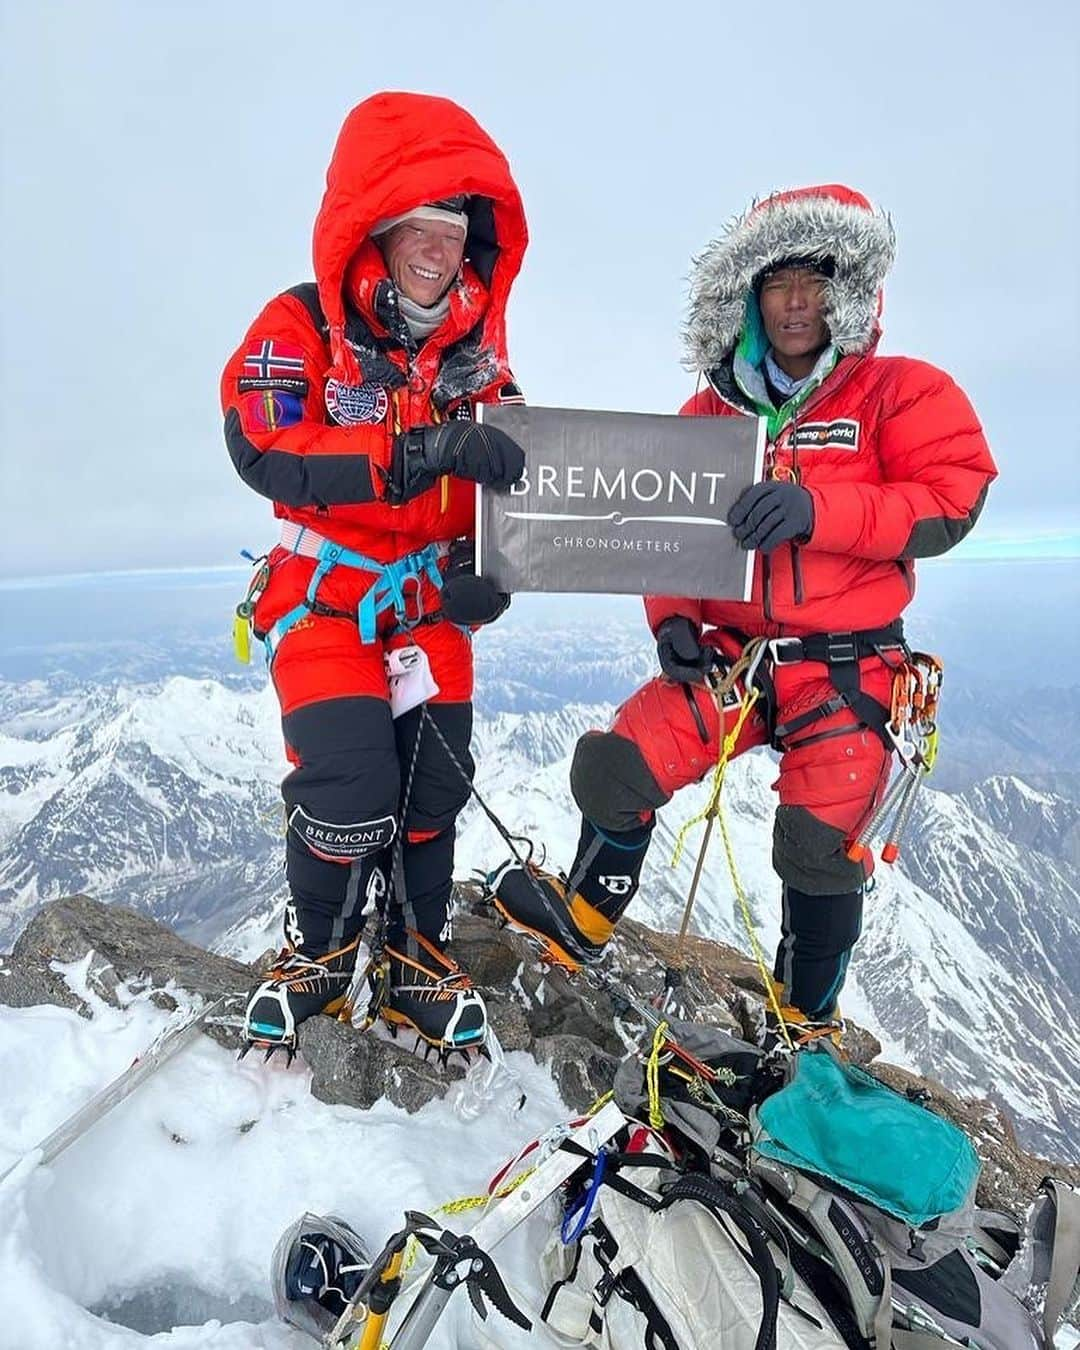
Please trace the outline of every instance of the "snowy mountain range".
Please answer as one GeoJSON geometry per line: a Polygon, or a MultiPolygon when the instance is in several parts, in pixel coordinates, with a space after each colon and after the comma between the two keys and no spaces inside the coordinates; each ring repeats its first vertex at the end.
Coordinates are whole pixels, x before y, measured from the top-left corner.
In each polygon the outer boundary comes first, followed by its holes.
{"type": "MultiPolygon", "coordinates": [[[[176,678],[115,688],[48,680],[0,686],[0,945],[7,948],[40,902],[79,890],[143,910],[196,941],[248,956],[276,943],[282,884],[278,782],[284,769],[274,697],[265,689],[226,686],[215,679],[176,678]]],[[[1067,1048],[1080,1043],[1075,983],[1080,964],[1080,896],[1076,864],[1080,811],[1074,799],[1002,775],[968,787],[961,795],[927,790],[898,869],[880,867],[844,1008],[881,1037],[888,1057],[938,1077],[955,1089],[993,1096],[1009,1109],[1027,1146],[1059,1156],[1080,1157],[1080,1078],[1067,1048]]],[[[649,670],[652,658],[639,630],[613,627],[589,643],[571,626],[545,636],[543,657],[532,634],[509,629],[483,653],[475,742],[479,790],[511,828],[545,843],[552,864],[567,866],[577,839],[577,818],[567,791],[569,758],[580,732],[606,723],[612,709],[599,696],[619,697],[649,670]]],[[[775,767],[768,753],[756,753],[732,766],[724,792],[734,851],[756,924],[767,951],[777,939],[778,884],[768,863],[775,767]]],[[[680,826],[704,803],[705,788],[689,790],[663,811],[633,915],[660,928],[677,928],[700,836],[696,830],[677,869],[668,866],[680,826]]],[[[717,840],[694,915],[697,931],[745,948],[748,942],[717,840]]],[[[461,818],[458,875],[493,867],[507,854],[504,846],[474,803],[461,818]]]]}

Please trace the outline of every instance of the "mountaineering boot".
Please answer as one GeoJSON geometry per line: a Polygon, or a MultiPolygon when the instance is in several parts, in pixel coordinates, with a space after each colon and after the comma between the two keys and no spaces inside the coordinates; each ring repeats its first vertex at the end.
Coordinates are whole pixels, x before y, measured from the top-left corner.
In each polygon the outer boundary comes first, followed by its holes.
{"type": "Polygon", "coordinates": [[[306,1019],[319,1013],[334,1015],[342,1008],[351,982],[360,938],[358,934],[348,945],[324,955],[312,956],[294,947],[285,947],[265,977],[252,991],[247,1002],[244,1030],[245,1050],[253,1045],[271,1051],[279,1047],[285,1048],[291,1057],[295,1051],[297,1027],[306,1019]]]}
{"type": "Polygon", "coordinates": [[[599,960],[614,930],[614,923],[575,891],[568,899],[566,881],[531,866],[526,869],[508,862],[488,879],[494,907],[510,926],[537,944],[544,958],[572,973],[599,960]]]}
{"type": "Polygon", "coordinates": [[[789,1040],[796,1050],[818,1039],[827,1038],[842,1052],[842,1041],[846,1026],[837,1004],[827,1013],[811,1017],[792,1004],[783,1002],[784,986],[773,980],[773,990],[780,1013],[779,1020],[771,1001],[765,1005],[763,1024],[758,1040],[767,1051],[786,1046],[789,1040]],[[781,1020],[787,1033],[786,1039],[781,1028],[781,1020]]]}
{"type": "Polygon", "coordinates": [[[442,1052],[483,1048],[487,1034],[486,1004],[466,973],[451,959],[421,934],[407,929],[406,952],[388,945],[383,951],[388,963],[388,979],[386,995],[379,1013],[394,1033],[401,1027],[410,1029],[429,1045],[442,1052]]]}

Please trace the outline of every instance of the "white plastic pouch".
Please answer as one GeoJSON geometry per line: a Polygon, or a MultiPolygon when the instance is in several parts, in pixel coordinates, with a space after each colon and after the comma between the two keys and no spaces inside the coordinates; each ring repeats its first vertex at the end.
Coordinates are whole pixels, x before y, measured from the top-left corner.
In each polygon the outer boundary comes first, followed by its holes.
{"type": "Polygon", "coordinates": [[[385,653],[384,662],[389,687],[391,714],[394,719],[427,701],[440,691],[432,675],[427,654],[418,646],[413,644],[393,649],[385,653]]]}

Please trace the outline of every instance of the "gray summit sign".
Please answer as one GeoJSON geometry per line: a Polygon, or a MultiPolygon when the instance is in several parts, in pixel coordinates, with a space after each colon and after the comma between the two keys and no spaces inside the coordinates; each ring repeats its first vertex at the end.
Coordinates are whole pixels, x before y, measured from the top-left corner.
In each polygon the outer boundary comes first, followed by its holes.
{"type": "Polygon", "coordinates": [[[726,522],[728,508],[746,487],[760,478],[765,444],[765,419],[746,417],[690,417],[505,405],[480,405],[481,420],[507,431],[525,451],[526,477],[508,495],[477,489],[477,569],[509,592],[588,592],[618,594],[673,594],[703,598],[749,599],[753,557],[738,546],[726,522]]]}

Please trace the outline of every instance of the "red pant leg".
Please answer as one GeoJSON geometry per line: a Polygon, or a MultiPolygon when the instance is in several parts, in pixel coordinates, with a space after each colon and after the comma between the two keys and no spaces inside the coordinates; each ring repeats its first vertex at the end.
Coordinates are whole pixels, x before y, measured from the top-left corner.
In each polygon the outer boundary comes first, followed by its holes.
{"type": "MultiPolygon", "coordinates": [[[[880,737],[869,728],[861,727],[855,714],[846,708],[804,728],[786,741],[776,785],[780,796],[774,839],[773,865],[785,882],[812,895],[850,892],[859,889],[872,867],[872,858],[856,865],[846,858],[845,847],[879,799],[888,775],[889,755],[880,737]]],[[[824,703],[836,694],[824,664],[804,662],[774,670],[780,725],[824,703]]],[[[887,708],[891,694],[893,670],[876,656],[860,662],[861,689],[887,708]]]]}
{"type": "MultiPolygon", "coordinates": [[[[701,780],[716,764],[719,753],[720,720],[716,703],[711,693],[701,685],[681,685],[658,676],[633,693],[617,711],[611,730],[636,744],[660,789],[668,796],[687,784],[701,780]]],[[[761,710],[755,706],[739,735],[732,753],[733,758],[754,746],[767,743],[768,733],[761,710]]],[[[740,713],[736,704],[724,710],[724,735],[730,734],[740,713]]]]}

